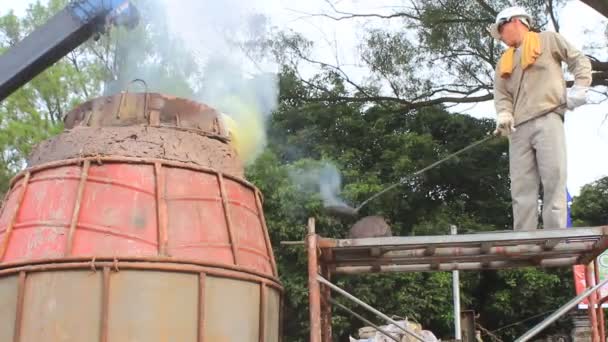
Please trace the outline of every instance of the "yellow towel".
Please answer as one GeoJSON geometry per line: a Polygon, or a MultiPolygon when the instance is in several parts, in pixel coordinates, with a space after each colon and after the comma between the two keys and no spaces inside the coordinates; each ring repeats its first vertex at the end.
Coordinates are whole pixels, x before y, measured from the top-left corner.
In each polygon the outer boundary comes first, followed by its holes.
{"type": "MultiPolygon", "coordinates": [[[[521,60],[522,69],[524,70],[535,62],[538,57],[541,53],[541,47],[539,34],[531,31],[525,34],[523,40],[521,47],[522,51],[521,60]]],[[[515,48],[511,47],[501,56],[499,63],[499,70],[502,78],[509,78],[514,68],[514,58],[515,48]]]]}

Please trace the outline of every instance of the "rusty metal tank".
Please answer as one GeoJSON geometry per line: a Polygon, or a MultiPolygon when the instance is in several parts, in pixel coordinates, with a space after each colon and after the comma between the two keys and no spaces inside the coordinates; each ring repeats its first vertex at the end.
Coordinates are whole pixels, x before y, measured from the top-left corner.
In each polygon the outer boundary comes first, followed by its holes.
{"type": "Polygon", "coordinates": [[[65,117],[65,132],[40,144],[29,157],[30,166],[13,179],[0,212],[0,341],[240,341],[279,341],[282,291],[262,208],[263,198],[258,189],[243,178],[242,164],[231,146],[218,112],[207,106],[187,100],[154,93],[122,93],[114,96],[95,99],[76,108],[65,117]]]}

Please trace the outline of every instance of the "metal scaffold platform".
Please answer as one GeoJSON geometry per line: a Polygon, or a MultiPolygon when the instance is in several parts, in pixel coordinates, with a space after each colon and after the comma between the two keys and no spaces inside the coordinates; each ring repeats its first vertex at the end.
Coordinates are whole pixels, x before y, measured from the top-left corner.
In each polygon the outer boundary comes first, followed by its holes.
{"type": "Polygon", "coordinates": [[[462,235],[395,237],[351,239],[332,239],[319,237],[318,245],[321,250],[322,260],[334,273],[411,272],[497,269],[533,266],[538,267],[557,267],[588,263],[608,248],[608,227],[590,227],[552,230],[488,232],[462,235]]]}
{"type": "MultiPolygon", "coordinates": [[[[472,271],[528,267],[538,267],[542,268],[584,265],[587,285],[587,289],[557,310],[519,338],[518,342],[528,341],[553,322],[588,297],[589,318],[591,322],[593,342],[605,341],[603,310],[600,305],[606,298],[599,298],[597,290],[608,283],[608,279],[600,282],[596,258],[608,248],[608,226],[548,230],[487,232],[456,235],[424,236],[402,236],[352,239],[335,239],[320,236],[315,232],[315,218],[308,218],[308,234],[305,241],[308,257],[308,279],[310,307],[310,342],[332,342],[331,321],[333,300],[331,296],[332,291],[336,292],[400,329],[415,340],[424,341],[423,337],[407,328],[399,326],[394,320],[332,283],[330,278],[336,274],[349,275],[353,274],[403,272],[472,271]]],[[[385,335],[392,340],[399,341],[398,337],[385,335]]],[[[356,313],[340,305],[356,317],[356,313]]]]}

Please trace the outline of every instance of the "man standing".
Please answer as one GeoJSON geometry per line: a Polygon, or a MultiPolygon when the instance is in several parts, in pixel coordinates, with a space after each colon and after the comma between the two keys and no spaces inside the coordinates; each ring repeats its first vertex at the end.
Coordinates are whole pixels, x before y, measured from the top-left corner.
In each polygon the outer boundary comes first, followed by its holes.
{"type": "Polygon", "coordinates": [[[491,35],[509,46],[496,67],[494,90],[494,101],[497,114],[495,134],[509,137],[509,147],[511,190],[515,230],[533,230],[538,228],[538,207],[539,183],[543,185],[543,207],[542,216],[544,229],[566,228],[567,211],[566,198],[566,148],[563,118],[566,108],[571,110],[586,103],[586,94],[591,82],[591,66],[588,59],[556,32],[537,33],[530,30],[532,18],[522,7],[509,7],[498,14],[495,23],[489,27],[491,35]],[[562,61],[566,63],[570,72],[575,78],[573,86],[567,93],[561,65],[562,61]]]}

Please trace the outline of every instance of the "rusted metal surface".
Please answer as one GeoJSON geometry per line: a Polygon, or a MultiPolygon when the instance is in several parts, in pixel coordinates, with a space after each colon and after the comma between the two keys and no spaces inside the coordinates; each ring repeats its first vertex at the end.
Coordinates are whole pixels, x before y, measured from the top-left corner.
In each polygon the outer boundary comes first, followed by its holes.
{"type": "Polygon", "coordinates": [[[266,286],[271,286],[281,291],[283,291],[278,278],[272,276],[264,273],[254,271],[250,269],[237,266],[210,262],[202,262],[199,260],[183,260],[167,257],[128,257],[119,259],[108,257],[91,258],[77,257],[69,258],[53,258],[24,262],[8,263],[0,265],[0,276],[5,276],[17,273],[21,271],[25,271],[29,272],[62,269],[96,268],[113,267],[117,264],[120,268],[131,269],[150,269],[158,265],[159,269],[181,272],[194,272],[198,273],[202,272],[213,275],[222,276],[258,282],[265,282],[266,286]]]}
{"type": "Polygon", "coordinates": [[[0,245],[0,260],[4,260],[13,229],[17,221],[18,216],[27,191],[31,173],[26,172],[21,185],[22,189],[17,196],[16,205],[11,216],[10,217],[8,225],[4,230],[2,241],[0,245]]]}
{"type": "Polygon", "coordinates": [[[317,235],[315,231],[315,222],[314,218],[309,218],[308,223],[307,248],[308,262],[308,278],[309,298],[310,342],[322,342],[322,335],[321,331],[322,327],[321,320],[321,300],[320,285],[317,279],[319,270],[318,266],[317,235]]]}
{"type": "Polygon", "coordinates": [[[266,291],[265,316],[265,325],[264,330],[266,342],[278,342],[282,340],[282,329],[283,305],[283,298],[277,290],[264,284],[266,291]]]}
{"type": "MultiPolygon", "coordinates": [[[[66,255],[93,257],[129,257],[169,255],[178,259],[198,260],[235,265],[276,276],[276,269],[267,230],[256,195],[257,189],[248,182],[210,170],[170,163],[155,159],[146,160],[123,158],[83,158],[30,169],[29,187],[33,187],[20,206],[25,215],[18,215],[12,228],[15,232],[9,253],[4,257],[4,263],[26,260],[48,259],[66,255]],[[47,196],[52,196],[58,200],[49,201],[47,196]]],[[[14,180],[8,208],[0,219],[0,232],[9,219],[6,215],[12,212],[25,177],[25,172],[14,180]]]]}
{"type": "MultiPolygon", "coordinates": [[[[598,325],[598,321],[597,312],[595,308],[597,303],[596,298],[596,294],[594,291],[588,298],[588,312],[591,326],[592,342],[600,342],[598,325]]],[[[590,288],[596,285],[594,272],[591,266],[589,265],[585,267],[585,272],[587,287],[590,288]]]]}
{"type": "Polygon", "coordinates": [[[79,182],[75,201],[69,228],[67,240],[67,244],[65,250],[66,255],[72,255],[73,244],[74,236],[78,221],[84,190],[88,175],[90,166],[90,160],[85,160],[81,173],[79,182]]]}
{"type": "Polygon", "coordinates": [[[154,165],[156,185],[156,208],[158,231],[158,254],[163,256],[167,255],[167,246],[168,242],[167,233],[167,209],[165,201],[165,180],[161,162],[155,162],[154,165]]]}
{"type": "Polygon", "coordinates": [[[273,275],[278,276],[278,272],[275,259],[273,250],[269,235],[269,232],[267,228],[264,212],[261,197],[261,193],[256,189],[255,193],[256,205],[261,223],[265,234],[264,235],[266,245],[268,253],[270,257],[271,265],[272,265],[273,275]]]}
{"type": "Polygon", "coordinates": [[[260,307],[259,316],[259,342],[265,342],[266,318],[267,289],[265,285],[261,283],[260,290],[260,302],[259,309],[260,307]]]}
{"type": "Polygon", "coordinates": [[[198,301],[198,324],[197,331],[198,335],[197,342],[204,342],[205,340],[204,321],[205,323],[205,298],[206,276],[202,271],[199,275],[198,301]]]}
{"type": "Polygon", "coordinates": [[[22,339],[22,325],[24,313],[24,306],[26,287],[26,272],[20,271],[18,277],[17,300],[17,304],[15,316],[14,320],[14,333],[13,342],[20,342],[22,339]]]}
{"type": "Polygon", "coordinates": [[[205,308],[206,316],[204,329],[205,331],[205,340],[209,342],[214,341],[259,341],[260,301],[260,290],[258,285],[249,282],[245,282],[223,278],[209,277],[207,279],[205,308]]]}
{"type": "Polygon", "coordinates": [[[284,311],[284,296],[276,296],[279,297],[279,304],[280,310],[277,314],[279,319],[278,320],[279,327],[278,340],[281,342],[283,342],[284,330],[284,316],[285,318],[284,311]]]}
{"type": "Polygon", "coordinates": [[[462,262],[435,264],[415,265],[378,265],[356,266],[339,266],[334,268],[334,272],[340,274],[377,273],[400,272],[424,272],[447,271],[462,270],[503,269],[518,268],[535,266],[536,267],[561,267],[573,265],[576,261],[576,257],[567,258],[545,259],[539,264],[535,261],[524,260],[522,261],[505,261],[477,262],[462,262]]]}
{"type": "Polygon", "coordinates": [[[1,281],[0,282],[0,341],[14,341],[15,319],[17,310],[18,296],[17,296],[19,285],[19,276],[10,276],[1,281]]]}
{"type": "Polygon", "coordinates": [[[104,267],[102,272],[102,298],[101,319],[101,323],[100,342],[108,342],[108,331],[110,295],[110,267],[104,267]]]}
{"type": "MultiPolygon", "coordinates": [[[[322,342],[332,342],[332,316],[331,289],[325,285],[321,285],[321,316],[322,338],[322,342]]],[[[331,280],[331,273],[329,269],[326,264],[321,264],[320,268],[321,270],[321,274],[326,280],[331,280]]]]}
{"type": "MultiPolygon", "coordinates": [[[[151,341],[210,341],[275,342],[279,341],[280,290],[262,278],[252,279],[237,279],[221,272],[213,275],[194,269],[181,267],[178,271],[165,269],[162,262],[152,265],[89,261],[75,268],[71,265],[52,264],[46,269],[12,270],[19,273],[19,281],[15,275],[0,274],[0,303],[7,303],[13,310],[0,309],[0,313],[6,312],[5,321],[15,324],[15,339],[11,333],[9,340],[18,341],[120,341],[124,340],[151,341]]],[[[11,331],[0,331],[0,336],[11,331]]]]}
{"type": "MultiPolygon", "coordinates": [[[[64,160],[56,161],[30,167],[18,173],[10,180],[9,185],[12,188],[21,178],[25,177],[26,173],[32,173],[39,172],[43,170],[56,168],[61,166],[76,165],[82,164],[86,159],[99,164],[116,163],[153,165],[157,162],[162,162],[163,165],[195,171],[215,174],[219,171],[215,169],[204,167],[182,162],[153,158],[141,158],[118,156],[96,156],[92,157],[73,158],[64,160]]],[[[223,174],[225,179],[230,179],[252,189],[256,189],[254,185],[246,180],[229,174],[223,174]]]]}
{"type": "Polygon", "coordinates": [[[198,333],[198,296],[199,278],[197,274],[156,271],[123,270],[111,274],[111,288],[108,329],[108,341],[124,341],[196,341],[198,333]]]}
{"type": "Polygon", "coordinates": [[[26,294],[24,299],[21,335],[21,341],[98,341],[101,331],[101,319],[102,303],[101,299],[102,289],[102,272],[92,273],[88,271],[65,271],[63,272],[39,272],[27,275],[25,283],[26,294]]]}
{"type": "Polygon", "coordinates": [[[404,236],[351,239],[328,239],[320,238],[319,245],[323,254],[323,262],[339,273],[408,272],[496,269],[531,266],[556,267],[578,264],[583,260],[591,260],[605,250],[608,237],[608,226],[566,229],[527,231],[510,231],[440,236],[404,236]]]}
{"type": "Polygon", "coordinates": [[[232,249],[233,261],[235,265],[239,265],[238,258],[238,249],[234,231],[230,214],[230,210],[226,196],[226,191],[222,174],[218,173],[217,177],[218,181],[218,185],[220,190],[220,194],[222,205],[224,210],[225,220],[229,238],[229,242],[232,249]]]}
{"type": "MultiPolygon", "coordinates": [[[[598,332],[600,337],[601,337],[600,341],[605,341],[606,339],[605,328],[605,324],[604,311],[602,307],[601,308],[602,300],[600,297],[600,292],[596,291],[593,295],[595,297],[595,301],[597,305],[596,313],[598,320],[598,332]]],[[[599,284],[600,280],[599,268],[598,259],[596,258],[593,263],[594,277],[594,284],[599,284]]]]}

